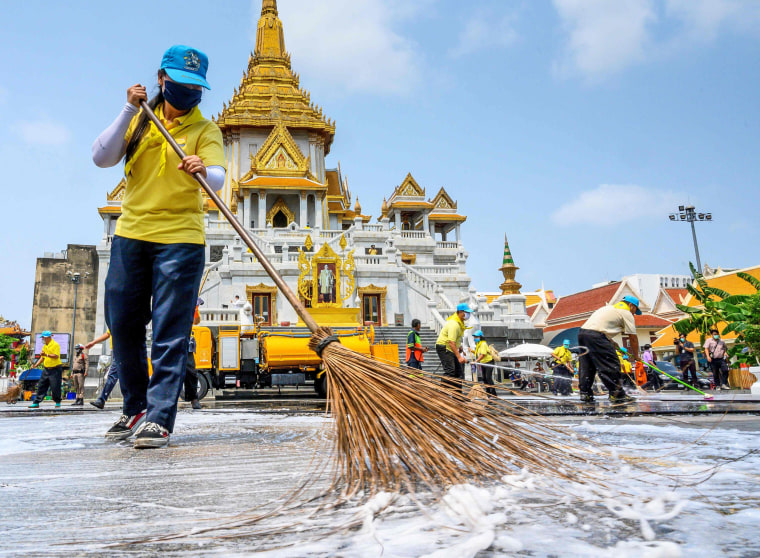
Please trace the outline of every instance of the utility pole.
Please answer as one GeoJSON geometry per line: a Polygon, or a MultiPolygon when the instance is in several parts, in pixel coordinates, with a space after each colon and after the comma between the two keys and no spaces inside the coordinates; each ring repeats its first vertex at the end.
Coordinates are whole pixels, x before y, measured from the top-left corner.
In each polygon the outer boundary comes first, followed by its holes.
{"type": "Polygon", "coordinates": [[[691,227],[697,267],[700,274],[704,273],[701,263],[698,246],[695,226],[695,222],[712,222],[712,213],[698,213],[693,205],[682,205],[678,207],[679,212],[670,214],[669,216],[669,220],[675,222],[689,222],[691,227]]]}

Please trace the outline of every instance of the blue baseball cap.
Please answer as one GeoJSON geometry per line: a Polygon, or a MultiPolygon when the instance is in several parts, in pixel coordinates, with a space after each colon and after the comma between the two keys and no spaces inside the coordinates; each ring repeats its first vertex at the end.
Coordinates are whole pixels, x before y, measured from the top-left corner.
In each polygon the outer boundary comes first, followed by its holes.
{"type": "Polygon", "coordinates": [[[636,306],[636,310],[635,314],[637,315],[641,315],[642,313],[640,309],[639,308],[640,304],[639,299],[634,296],[630,295],[627,295],[622,299],[624,303],[625,302],[632,304],[636,306]]]}
{"type": "Polygon", "coordinates": [[[160,69],[165,71],[172,81],[182,84],[199,85],[207,89],[211,89],[206,79],[206,74],[208,67],[208,58],[204,53],[196,49],[183,45],[174,45],[167,50],[163,56],[160,69]]]}
{"type": "Polygon", "coordinates": [[[563,346],[568,347],[570,346],[570,341],[569,339],[565,339],[564,341],[563,339],[563,346]]]}
{"type": "Polygon", "coordinates": [[[484,337],[483,331],[481,330],[477,330],[473,335],[473,337],[477,337],[482,338],[484,337]]]}
{"type": "Polygon", "coordinates": [[[48,330],[46,330],[41,333],[41,337],[52,337],[52,333],[48,330]]]}
{"type": "Polygon", "coordinates": [[[457,305],[456,311],[458,312],[463,311],[468,313],[472,313],[473,310],[469,307],[467,303],[461,303],[457,305]]]}

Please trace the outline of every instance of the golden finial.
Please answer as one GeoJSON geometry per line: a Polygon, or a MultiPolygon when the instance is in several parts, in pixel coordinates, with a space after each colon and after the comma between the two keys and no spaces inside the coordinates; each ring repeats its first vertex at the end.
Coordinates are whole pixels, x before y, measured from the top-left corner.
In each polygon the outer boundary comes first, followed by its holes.
{"type": "Polygon", "coordinates": [[[357,197],[355,204],[354,209],[355,214],[360,215],[361,215],[361,207],[359,202],[359,198],[357,197]]]}
{"type": "Polygon", "coordinates": [[[341,250],[345,250],[346,246],[347,246],[347,242],[345,238],[345,235],[342,234],[339,243],[340,248],[341,246],[341,250]]]}
{"type": "Polygon", "coordinates": [[[388,206],[386,198],[384,196],[383,201],[381,207],[381,213],[383,216],[387,214],[388,210],[388,206]]]}
{"type": "Polygon", "coordinates": [[[311,237],[309,233],[305,240],[304,245],[307,251],[311,251],[311,250],[313,246],[313,242],[311,237]]]}

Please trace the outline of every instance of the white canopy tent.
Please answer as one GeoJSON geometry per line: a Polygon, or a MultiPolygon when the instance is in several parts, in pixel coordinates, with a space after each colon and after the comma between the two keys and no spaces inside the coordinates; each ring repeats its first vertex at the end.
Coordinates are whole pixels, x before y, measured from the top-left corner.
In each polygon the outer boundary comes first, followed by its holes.
{"type": "Polygon", "coordinates": [[[511,359],[522,359],[527,358],[531,359],[548,358],[552,356],[552,349],[543,345],[526,343],[526,344],[517,345],[504,350],[499,353],[502,358],[511,359]]]}

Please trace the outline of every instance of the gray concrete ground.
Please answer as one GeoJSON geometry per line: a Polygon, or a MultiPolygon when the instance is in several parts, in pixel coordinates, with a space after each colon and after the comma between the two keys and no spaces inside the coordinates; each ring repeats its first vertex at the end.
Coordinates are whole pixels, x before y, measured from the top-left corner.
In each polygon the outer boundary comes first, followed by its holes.
{"type": "MultiPolygon", "coordinates": [[[[760,543],[754,534],[760,506],[757,476],[760,441],[760,403],[748,397],[721,396],[710,402],[676,394],[645,398],[625,411],[601,401],[592,415],[564,399],[519,398],[520,405],[552,415],[551,419],[619,450],[652,459],[670,473],[635,472],[621,463],[621,496],[612,504],[558,496],[550,479],[504,479],[485,494],[469,486],[449,508],[429,502],[420,508],[401,498],[386,512],[368,512],[366,506],[319,512],[306,521],[304,511],[289,512],[250,527],[239,526],[240,518],[271,509],[305,479],[314,478],[314,457],[326,454],[329,420],[323,416],[323,402],[315,400],[272,400],[252,403],[203,401],[207,408],[194,412],[182,403],[171,445],[163,450],[134,451],[130,442],[108,443],[102,435],[120,414],[118,401],[104,409],[65,407],[57,411],[46,401],[38,411],[0,403],[0,523],[3,527],[0,556],[348,556],[421,556],[437,551],[436,557],[483,556],[760,556],[760,543]],[[161,542],[149,539],[180,533],[181,539],[161,542]],[[232,520],[238,524],[231,532],[220,528],[232,520]],[[206,526],[214,529],[206,535],[191,534],[206,526]],[[700,483],[693,488],[687,485],[698,476],[700,483]],[[716,475],[707,474],[718,464],[716,475]]],[[[326,485],[321,478],[310,493],[326,485]]]]}

